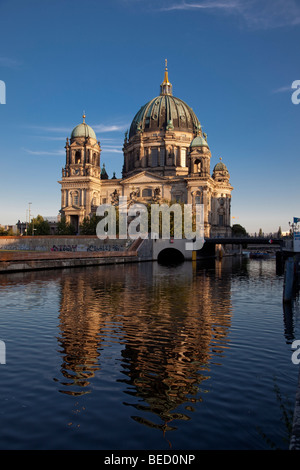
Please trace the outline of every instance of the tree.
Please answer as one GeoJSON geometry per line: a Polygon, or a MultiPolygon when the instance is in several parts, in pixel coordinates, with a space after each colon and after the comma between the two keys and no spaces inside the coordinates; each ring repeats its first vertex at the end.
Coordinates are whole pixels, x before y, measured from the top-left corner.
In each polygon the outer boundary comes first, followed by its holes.
{"type": "Polygon", "coordinates": [[[38,217],[32,219],[32,220],[29,224],[27,230],[27,235],[49,235],[50,233],[50,225],[48,221],[44,219],[41,215],[36,216],[38,217]]]}
{"type": "Polygon", "coordinates": [[[247,232],[245,228],[239,224],[234,224],[232,227],[232,234],[235,236],[246,236],[247,234],[247,232]]]}
{"type": "Polygon", "coordinates": [[[8,228],[7,230],[3,227],[0,226],[0,236],[14,236],[19,234],[19,232],[14,232],[13,228],[8,228]]]}
{"type": "Polygon", "coordinates": [[[91,214],[93,215],[89,218],[90,217],[85,217],[83,220],[82,224],[80,224],[80,234],[85,235],[96,235],[96,229],[98,222],[102,219],[95,214],[91,214]]]}
{"type": "Polygon", "coordinates": [[[64,217],[63,216],[59,222],[58,221],[57,228],[57,234],[60,235],[74,235],[76,234],[76,230],[75,229],[71,224],[66,222],[66,218],[64,217]]]}

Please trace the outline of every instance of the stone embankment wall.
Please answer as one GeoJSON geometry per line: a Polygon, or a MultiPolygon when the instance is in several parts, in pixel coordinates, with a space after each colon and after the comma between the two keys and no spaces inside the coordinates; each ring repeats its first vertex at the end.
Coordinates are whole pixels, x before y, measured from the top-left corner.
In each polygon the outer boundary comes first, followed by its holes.
{"type": "Polygon", "coordinates": [[[95,236],[0,236],[0,250],[16,251],[51,252],[88,252],[92,253],[108,251],[125,251],[129,249],[132,242],[127,240],[111,239],[102,240],[95,236]]]}

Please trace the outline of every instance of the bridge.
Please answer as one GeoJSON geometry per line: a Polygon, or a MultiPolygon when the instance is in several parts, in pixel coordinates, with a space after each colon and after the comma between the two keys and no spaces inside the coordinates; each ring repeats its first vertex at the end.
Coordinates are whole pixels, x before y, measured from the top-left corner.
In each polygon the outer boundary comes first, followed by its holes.
{"type": "Polygon", "coordinates": [[[206,238],[204,243],[211,244],[220,244],[224,245],[228,244],[233,245],[250,245],[248,244],[257,245],[278,245],[283,246],[284,240],[279,238],[275,238],[253,237],[213,237],[211,238],[206,238]]]}
{"type": "Polygon", "coordinates": [[[216,256],[221,247],[227,245],[233,245],[242,247],[246,247],[249,245],[273,246],[282,248],[284,242],[283,239],[276,238],[254,237],[213,237],[211,238],[206,238],[203,247],[195,252],[188,250],[187,251],[185,246],[188,240],[184,239],[162,239],[148,240],[148,242],[152,244],[152,260],[177,261],[190,260],[203,257],[203,258],[216,256]]]}

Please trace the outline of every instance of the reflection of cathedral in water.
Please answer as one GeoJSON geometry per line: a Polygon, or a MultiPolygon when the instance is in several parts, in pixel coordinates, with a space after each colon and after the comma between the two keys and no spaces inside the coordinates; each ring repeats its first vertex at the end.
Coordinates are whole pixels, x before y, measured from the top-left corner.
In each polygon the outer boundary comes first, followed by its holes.
{"type": "Polygon", "coordinates": [[[131,415],[134,420],[165,431],[174,428],[172,421],[179,419],[190,419],[193,403],[202,400],[211,363],[221,363],[228,341],[228,334],[231,323],[231,278],[223,275],[224,263],[229,262],[231,272],[234,257],[221,262],[213,260],[213,270],[201,269],[193,270],[192,264],[186,263],[172,270],[154,263],[141,265],[109,266],[69,273],[61,278],[60,334],[59,341],[63,360],[61,370],[63,377],[59,379],[61,392],[73,395],[80,395],[92,391],[94,376],[101,380],[105,346],[111,341],[118,344],[118,366],[123,378],[117,381],[122,383],[127,397],[123,402],[134,410],[131,415]]]}

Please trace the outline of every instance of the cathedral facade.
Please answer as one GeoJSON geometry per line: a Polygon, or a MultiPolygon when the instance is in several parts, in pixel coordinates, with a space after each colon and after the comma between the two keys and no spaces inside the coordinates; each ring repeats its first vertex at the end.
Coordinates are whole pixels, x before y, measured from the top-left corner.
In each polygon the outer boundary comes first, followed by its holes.
{"type": "Polygon", "coordinates": [[[203,204],[204,210],[204,229],[206,237],[231,234],[231,193],[233,189],[229,181],[230,176],[227,168],[221,158],[211,171],[211,152],[207,140],[207,135],[203,132],[200,122],[191,107],[180,99],[173,96],[172,85],[169,81],[167,66],[165,67],[164,81],[160,84],[160,94],[141,107],[134,117],[129,130],[125,134],[123,149],[124,159],[122,178],[109,178],[103,165],[101,170],[100,156],[101,148],[94,131],[85,121],[85,115],[82,122],[75,127],[66,142],[66,166],[62,169],[61,188],[61,215],[79,231],[79,227],[85,217],[90,217],[100,204],[117,204],[120,196],[127,197],[128,206],[134,203],[168,203],[203,204]]]}

